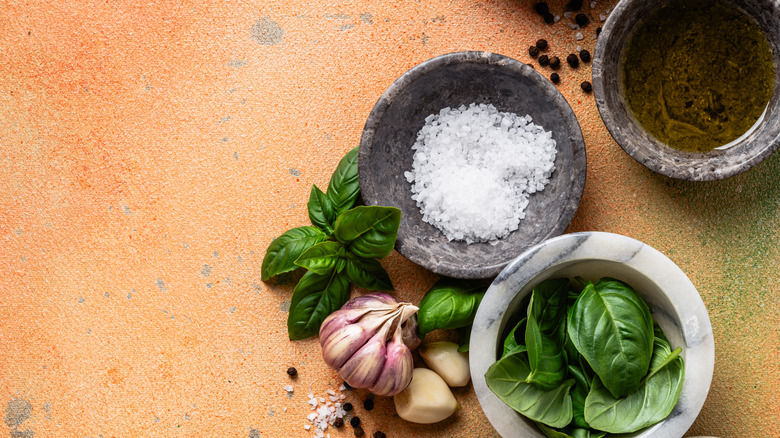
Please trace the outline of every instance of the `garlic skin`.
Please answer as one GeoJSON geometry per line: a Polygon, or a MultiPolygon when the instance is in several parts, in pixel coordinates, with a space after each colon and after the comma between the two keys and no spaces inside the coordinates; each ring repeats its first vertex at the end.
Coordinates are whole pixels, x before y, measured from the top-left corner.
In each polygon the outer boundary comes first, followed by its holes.
{"type": "Polygon", "coordinates": [[[411,350],[415,350],[422,343],[422,339],[418,336],[418,324],[417,315],[413,314],[402,326],[403,343],[411,350]]]}
{"type": "Polygon", "coordinates": [[[427,366],[437,373],[451,387],[459,387],[466,386],[470,379],[470,370],[468,358],[468,353],[464,353],[458,352],[458,344],[447,341],[426,343],[419,352],[427,366]]]}
{"type": "Polygon", "coordinates": [[[408,330],[415,329],[416,319],[410,323],[419,308],[410,303],[398,302],[392,296],[382,293],[373,293],[354,298],[349,301],[340,309],[327,317],[320,328],[320,340],[324,362],[337,370],[342,378],[351,386],[357,388],[365,388],[378,395],[391,396],[403,390],[412,379],[413,363],[411,351],[405,342],[405,337],[413,344],[417,334],[412,335],[408,330]],[[406,326],[412,328],[404,330],[406,326]]]}
{"type": "Polygon", "coordinates": [[[398,414],[403,420],[421,424],[429,424],[441,421],[452,415],[458,409],[458,403],[445,381],[433,371],[423,368],[414,368],[412,379],[408,387],[394,396],[394,403],[398,414]]]}

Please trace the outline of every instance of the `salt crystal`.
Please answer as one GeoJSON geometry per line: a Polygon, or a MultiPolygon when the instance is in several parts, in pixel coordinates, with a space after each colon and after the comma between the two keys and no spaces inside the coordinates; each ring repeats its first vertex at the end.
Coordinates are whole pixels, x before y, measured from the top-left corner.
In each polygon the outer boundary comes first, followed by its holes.
{"type": "Polygon", "coordinates": [[[304,425],[304,429],[308,431],[309,430],[311,429],[311,426],[309,425],[304,425]]]}
{"type": "Polygon", "coordinates": [[[292,385],[286,385],[285,387],[284,385],[284,390],[288,392],[289,393],[293,393],[294,391],[294,389],[292,385]]]}
{"type": "Polygon", "coordinates": [[[554,18],[554,22],[556,22],[560,21],[561,17],[559,15],[555,15],[554,18]]]}
{"type": "Polygon", "coordinates": [[[591,1],[590,6],[591,9],[595,9],[596,5],[596,1],[591,1]]]}
{"type": "Polygon", "coordinates": [[[584,37],[582,33],[583,32],[578,32],[575,36],[576,40],[582,40],[584,37]]]}
{"type": "Polygon", "coordinates": [[[600,21],[604,22],[605,20],[606,22],[607,16],[603,14],[602,14],[600,14],[599,17],[600,21]]]}
{"type": "Polygon", "coordinates": [[[327,392],[330,395],[335,395],[335,393],[332,389],[328,389],[327,392]]]}
{"type": "Polygon", "coordinates": [[[316,417],[317,419],[317,414],[315,413],[309,413],[307,417],[308,420],[313,421],[316,417]]]}
{"type": "Polygon", "coordinates": [[[579,44],[576,48],[576,51],[579,52],[583,49],[582,48],[579,44]]]}
{"type": "Polygon", "coordinates": [[[569,27],[573,30],[577,29],[578,30],[580,26],[574,23],[567,23],[569,27]]]}
{"type": "Polygon", "coordinates": [[[570,19],[572,16],[573,15],[572,12],[569,11],[565,11],[567,12],[563,12],[565,13],[563,14],[565,18],[570,19]]]}
{"type": "MultiPolygon", "coordinates": [[[[339,387],[339,391],[343,391],[347,389],[346,388],[344,384],[343,384],[339,387]]],[[[411,174],[411,172],[406,172],[409,173],[411,174]]]]}

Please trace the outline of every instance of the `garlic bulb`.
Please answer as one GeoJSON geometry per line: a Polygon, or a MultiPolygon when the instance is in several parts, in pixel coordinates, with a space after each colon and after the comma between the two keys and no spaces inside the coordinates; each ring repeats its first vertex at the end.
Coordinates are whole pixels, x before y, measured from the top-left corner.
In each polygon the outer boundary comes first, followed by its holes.
{"type": "Polygon", "coordinates": [[[416,329],[416,320],[410,321],[419,309],[409,303],[398,302],[388,294],[380,293],[372,293],[352,299],[340,309],[327,317],[320,328],[320,340],[324,362],[337,370],[342,378],[350,385],[357,388],[365,388],[377,395],[390,396],[404,390],[412,379],[413,363],[410,349],[406,343],[419,344],[419,338],[411,331],[416,329]]]}

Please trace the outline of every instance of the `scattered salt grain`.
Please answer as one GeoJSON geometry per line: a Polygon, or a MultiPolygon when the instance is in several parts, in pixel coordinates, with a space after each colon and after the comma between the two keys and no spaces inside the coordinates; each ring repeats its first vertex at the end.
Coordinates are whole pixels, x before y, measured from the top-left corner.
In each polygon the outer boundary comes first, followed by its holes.
{"type": "Polygon", "coordinates": [[[286,385],[285,387],[284,385],[284,390],[289,393],[293,393],[294,391],[294,389],[292,385],[286,385]]]}
{"type": "Polygon", "coordinates": [[[444,108],[439,113],[428,115],[413,147],[414,153],[412,172],[405,172],[405,177],[412,185],[412,199],[416,201],[425,221],[439,228],[449,240],[460,240],[469,243],[490,241],[502,238],[518,228],[533,193],[543,190],[555,169],[556,143],[550,132],[533,123],[531,117],[498,111],[493,105],[472,104],[455,108],[444,108]]]}
{"type": "Polygon", "coordinates": [[[327,430],[329,426],[334,424],[337,419],[342,419],[347,414],[340,402],[334,402],[345,395],[330,389],[327,392],[330,401],[326,401],[324,397],[317,397],[310,393],[308,403],[314,412],[309,413],[306,418],[311,424],[304,427],[306,430],[310,430],[313,425],[316,437],[324,437],[323,431],[327,430]]]}
{"type": "Polygon", "coordinates": [[[567,12],[563,12],[565,13],[563,14],[565,18],[570,19],[572,16],[572,12],[568,11],[565,11],[567,12]]]}
{"type": "Polygon", "coordinates": [[[582,48],[579,44],[577,47],[576,45],[576,51],[579,52],[583,49],[582,48]]]}
{"type": "Polygon", "coordinates": [[[330,396],[331,394],[331,396],[336,394],[332,389],[328,389],[327,392],[330,396]]]}
{"type": "Polygon", "coordinates": [[[579,30],[580,28],[581,27],[577,24],[573,23],[567,23],[569,27],[573,30],[579,30]]]}
{"type": "Polygon", "coordinates": [[[561,17],[559,15],[555,15],[554,18],[554,20],[552,21],[556,22],[560,21],[561,17]]]}
{"type": "Polygon", "coordinates": [[[604,22],[605,20],[606,22],[607,16],[604,14],[600,14],[599,17],[600,21],[604,22]]]}
{"type": "Polygon", "coordinates": [[[591,9],[595,9],[596,5],[596,1],[591,1],[590,3],[590,7],[591,9]]]}
{"type": "Polygon", "coordinates": [[[585,37],[584,36],[582,32],[577,32],[577,34],[575,36],[576,40],[581,40],[585,37]]]}
{"type": "Polygon", "coordinates": [[[311,429],[311,425],[304,425],[304,429],[308,431],[309,430],[311,429]]]}

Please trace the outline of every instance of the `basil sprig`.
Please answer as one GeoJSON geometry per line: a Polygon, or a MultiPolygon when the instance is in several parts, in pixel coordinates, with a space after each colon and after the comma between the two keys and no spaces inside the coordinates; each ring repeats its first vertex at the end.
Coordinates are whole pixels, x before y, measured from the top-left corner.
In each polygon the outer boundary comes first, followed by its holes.
{"type": "Polygon", "coordinates": [[[669,415],[678,401],[683,382],[684,366],[680,348],[673,349],[660,327],[652,319],[647,306],[630,286],[614,279],[604,278],[595,283],[584,282],[585,287],[581,293],[570,291],[568,279],[546,280],[533,289],[526,317],[514,326],[504,341],[502,357],[488,369],[485,376],[488,387],[505,403],[536,423],[545,436],[553,438],[596,438],[611,434],[631,433],[660,421],[669,415]],[[525,338],[519,334],[525,325],[525,338]]]}
{"type": "Polygon", "coordinates": [[[345,154],[331,177],[326,193],[313,184],[307,206],[312,226],[297,227],[289,230],[271,242],[262,263],[261,278],[266,281],[280,274],[292,271],[300,267],[308,269],[294,289],[287,322],[289,338],[293,340],[302,339],[316,335],[323,320],[331,313],[341,308],[349,298],[349,285],[378,290],[393,290],[389,276],[377,259],[386,257],[392,250],[397,236],[401,213],[398,208],[375,206],[354,206],[359,196],[357,161],[358,147],[345,154]]]}

